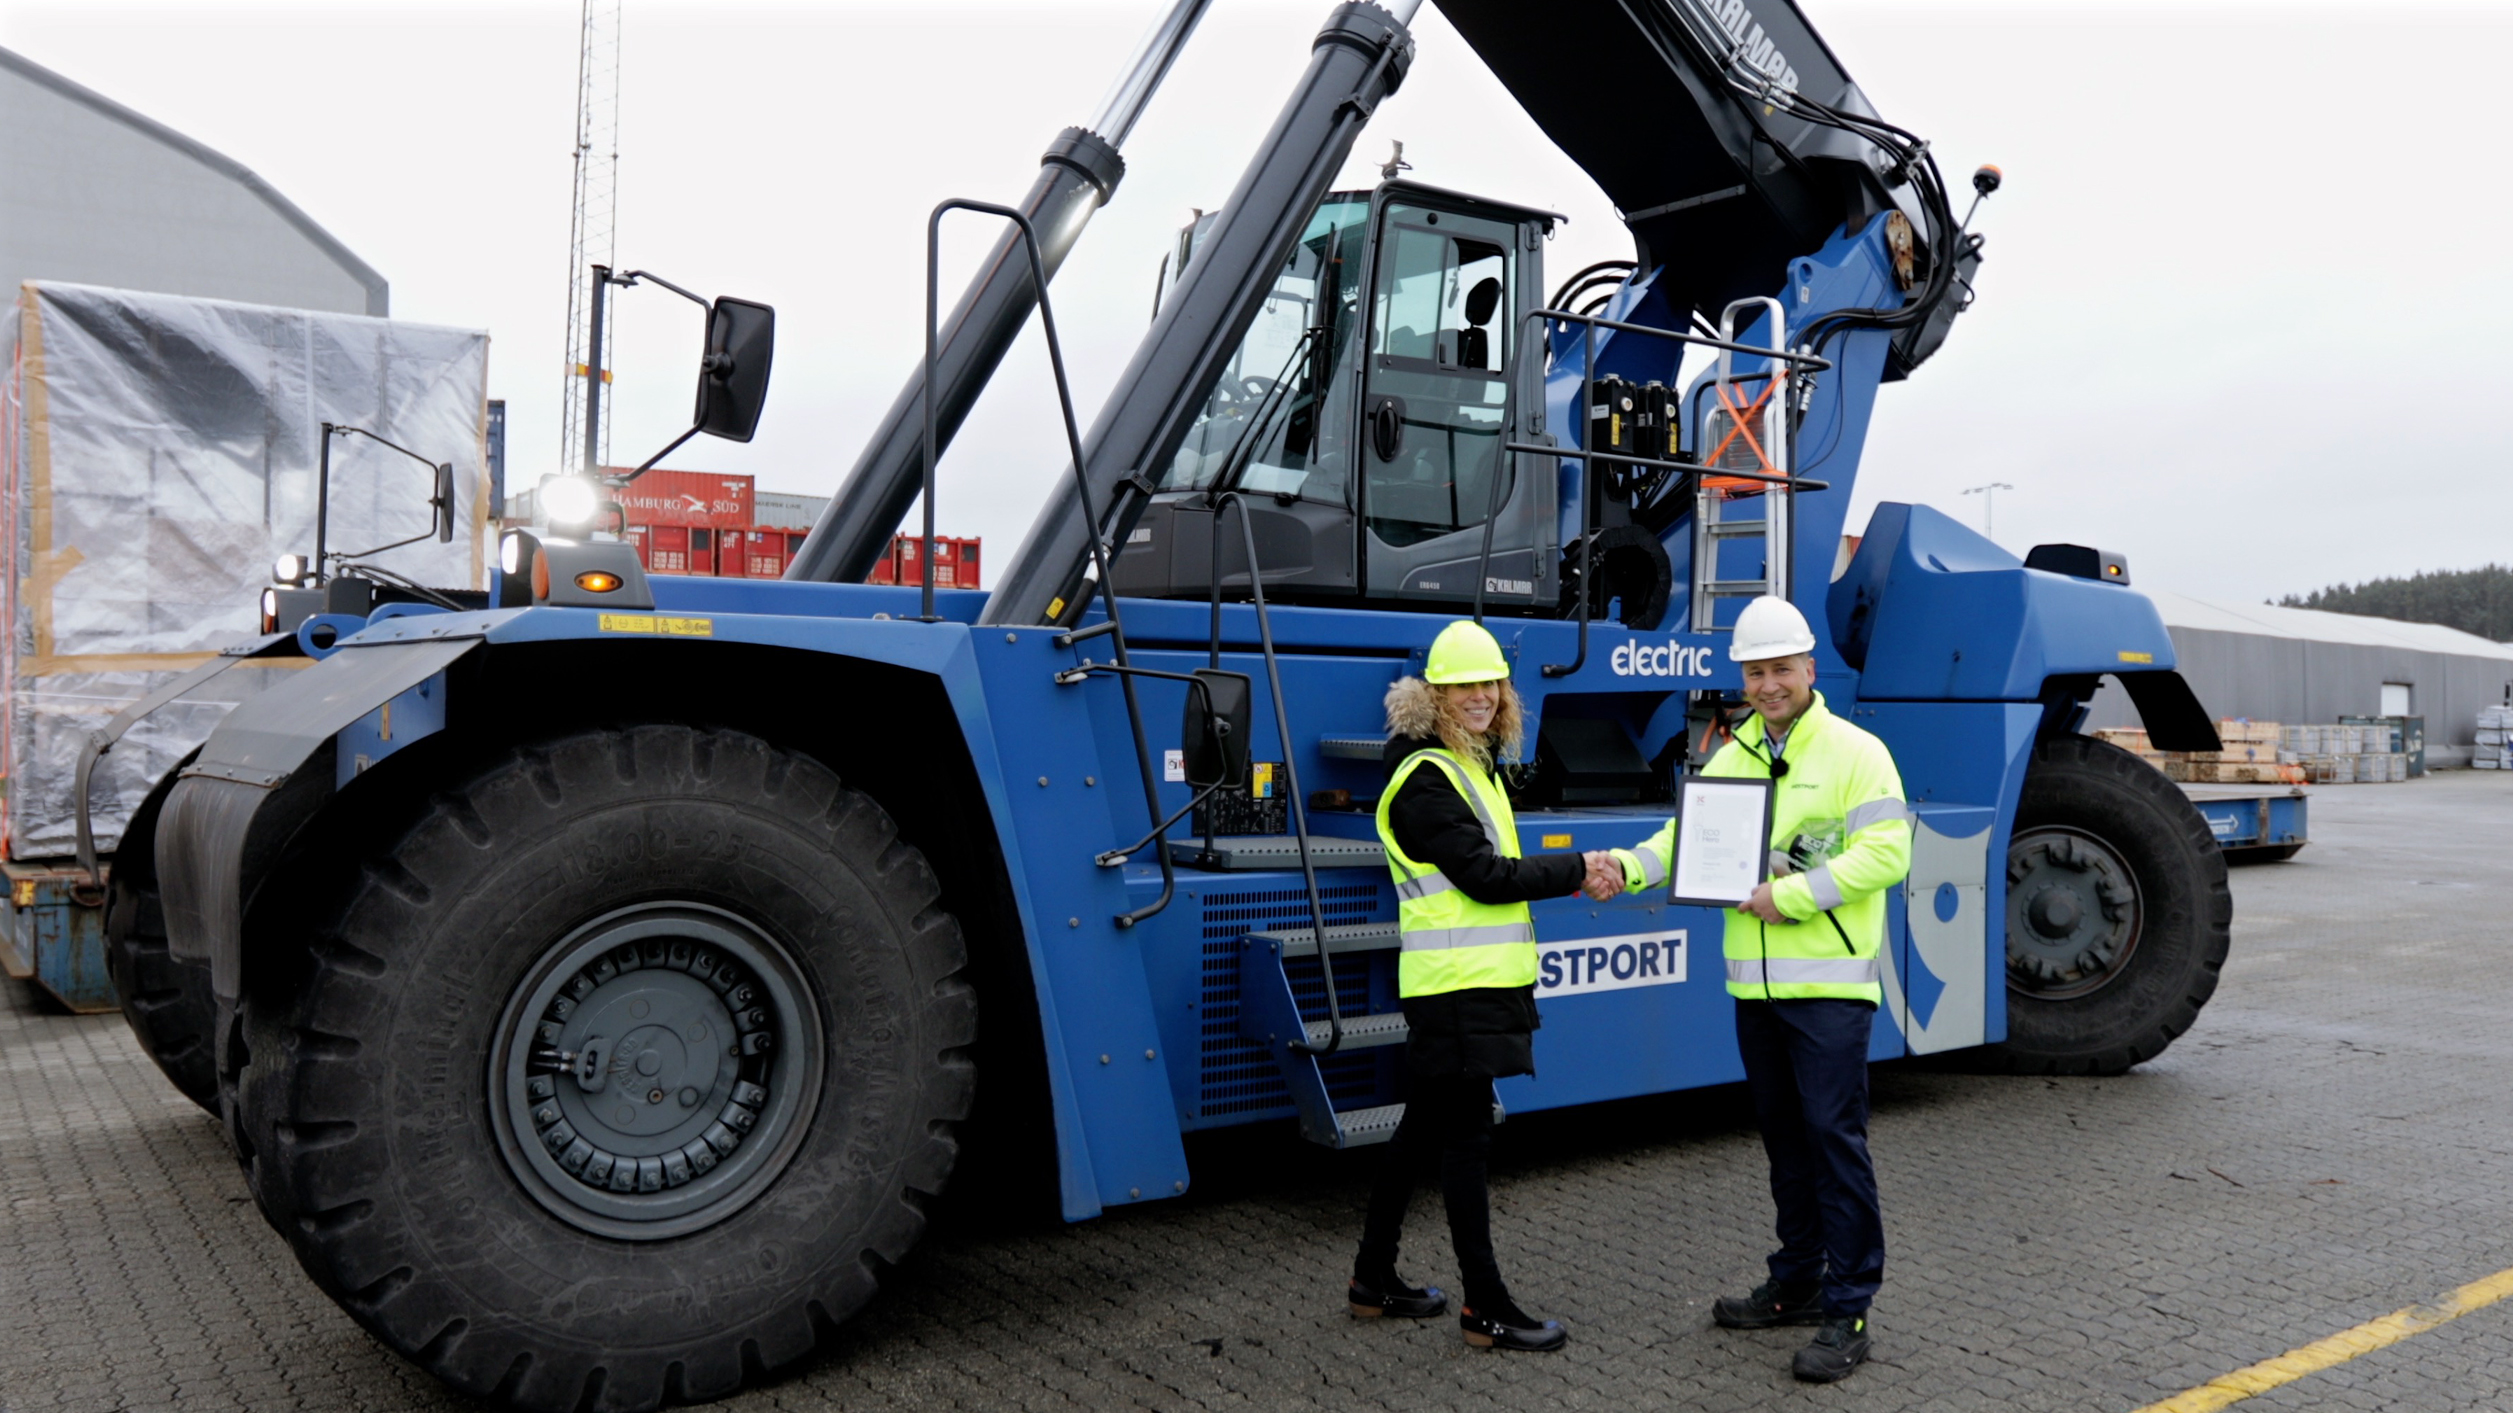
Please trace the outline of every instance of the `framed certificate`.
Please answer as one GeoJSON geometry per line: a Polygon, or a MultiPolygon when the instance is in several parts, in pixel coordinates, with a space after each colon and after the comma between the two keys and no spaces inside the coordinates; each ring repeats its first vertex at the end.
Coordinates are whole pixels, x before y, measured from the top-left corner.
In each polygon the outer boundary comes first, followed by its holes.
{"type": "Polygon", "coordinates": [[[1768,853],[1774,806],[1772,781],[1756,778],[1713,778],[1687,774],[1679,783],[1674,856],[1670,873],[1670,902],[1681,905],[1735,908],[1747,900],[1768,875],[1768,853]]]}

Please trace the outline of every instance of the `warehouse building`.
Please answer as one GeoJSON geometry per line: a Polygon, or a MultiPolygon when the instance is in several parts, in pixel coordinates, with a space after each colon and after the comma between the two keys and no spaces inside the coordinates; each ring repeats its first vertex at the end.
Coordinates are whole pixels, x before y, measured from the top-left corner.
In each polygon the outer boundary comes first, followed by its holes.
{"type": "Polygon", "coordinates": [[[9,50],[0,49],[0,140],[9,152],[0,177],[0,298],[12,298],[25,280],[56,281],[378,317],[389,314],[387,280],[244,165],[9,50]]]}
{"type": "MultiPolygon", "coordinates": [[[[2332,723],[2344,717],[2413,716],[2424,718],[2427,761],[2436,766],[2466,765],[2473,749],[2479,708],[2513,700],[2513,647],[2438,625],[2266,605],[2229,604],[2147,589],[2168,626],[2183,675],[2212,715],[2291,724],[2332,723]]],[[[2125,693],[2109,690],[2097,694],[2088,728],[2140,725],[2125,693]]]]}

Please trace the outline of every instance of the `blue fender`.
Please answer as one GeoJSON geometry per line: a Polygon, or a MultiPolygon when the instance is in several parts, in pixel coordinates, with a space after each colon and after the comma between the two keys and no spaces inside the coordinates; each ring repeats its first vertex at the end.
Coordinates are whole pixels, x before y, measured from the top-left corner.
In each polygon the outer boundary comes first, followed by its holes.
{"type": "Polygon", "coordinates": [[[2175,665],[2172,642],[2152,601],[2129,587],[2027,568],[2014,555],[1940,512],[1922,505],[1880,503],[1848,571],[1831,586],[1826,605],[1834,646],[1860,676],[1860,696],[1869,701],[2034,701],[2052,676],[2170,671],[2175,665]]]}

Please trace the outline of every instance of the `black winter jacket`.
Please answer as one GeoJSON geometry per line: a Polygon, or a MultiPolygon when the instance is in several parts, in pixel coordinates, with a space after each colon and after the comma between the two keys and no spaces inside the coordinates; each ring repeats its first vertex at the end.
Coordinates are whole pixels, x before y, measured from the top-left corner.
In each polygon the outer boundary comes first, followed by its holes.
{"type": "MultiPolygon", "coordinates": [[[[1445,772],[1429,765],[1413,772],[1389,803],[1389,827],[1399,848],[1411,859],[1437,869],[1476,903],[1501,904],[1564,896],[1577,890],[1585,877],[1585,863],[1579,854],[1554,854],[1510,860],[1496,852],[1469,804],[1445,772]]],[[[1402,1000],[1410,1031],[1408,1066],[1418,1076],[1459,1074],[1494,1078],[1533,1073],[1532,1032],[1541,1024],[1531,987],[1475,988],[1402,1000]]],[[[1399,736],[1388,741],[1382,760],[1389,772],[1415,751],[1439,747],[1436,739],[1399,736]]]]}

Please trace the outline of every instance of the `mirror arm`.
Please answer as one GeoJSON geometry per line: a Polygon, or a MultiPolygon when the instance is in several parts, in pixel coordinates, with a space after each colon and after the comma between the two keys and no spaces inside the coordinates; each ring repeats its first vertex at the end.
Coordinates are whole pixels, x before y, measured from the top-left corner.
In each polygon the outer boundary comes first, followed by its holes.
{"type": "Polygon", "coordinates": [[[649,281],[696,303],[703,309],[712,309],[710,301],[675,283],[643,270],[633,270],[621,275],[612,276],[614,283],[622,287],[633,287],[641,281],[649,281]]]}
{"type": "Polygon", "coordinates": [[[664,458],[698,434],[701,429],[693,426],[618,481],[616,485],[624,487],[653,468],[664,458]]]}

